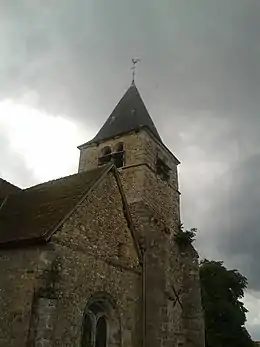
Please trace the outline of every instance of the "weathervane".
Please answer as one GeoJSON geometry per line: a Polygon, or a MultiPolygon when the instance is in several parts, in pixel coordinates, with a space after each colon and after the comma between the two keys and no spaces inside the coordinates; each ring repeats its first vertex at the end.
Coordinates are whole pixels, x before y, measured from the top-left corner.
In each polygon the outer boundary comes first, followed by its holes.
{"type": "Polygon", "coordinates": [[[139,61],[140,63],[140,59],[134,59],[133,57],[132,61],[133,65],[131,69],[132,71],[132,85],[136,84],[135,83],[135,77],[136,65],[139,61]]]}

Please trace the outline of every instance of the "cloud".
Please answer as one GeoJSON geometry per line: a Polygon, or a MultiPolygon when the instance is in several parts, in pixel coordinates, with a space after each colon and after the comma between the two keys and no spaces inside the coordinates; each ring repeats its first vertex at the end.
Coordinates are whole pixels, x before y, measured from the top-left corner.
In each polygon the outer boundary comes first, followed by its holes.
{"type": "Polygon", "coordinates": [[[245,304],[247,308],[249,311],[247,315],[248,319],[247,328],[249,332],[250,330],[251,336],[253,336],[255,340],[259,341],[260,339],[260,332],[259,328],[260,316],[260,300],[259,293],[254,292],[250,292],[246,294],[245,299],[245,304]]]}
{"type": "MultiPolygon", "coordinates": [[[[204,236],[211,246],[209,249],[216,248],[219,255],[226,258],[230,266],[239,268],[241,272],[249,278],[249,289],[260,290],[259,269],[260,258],[259,253],[260,241],[259,232],[260,218],[259,214],[260,196],[259,180],[260,178],[260,152],[242,160],[240,164],[235,166],[226,173],[218,183],[219,194],[215,195],[215,200],[208,214],[206,224],[204,228],[209,230],[208,236],[205,229],[204,236]],[[228,182],[226,189],[222,189],[225,182],[228,182]]],[[[201,247],[203,247],[203,240],[201,240],[201,247]]]]}
{"type": "MultiPolygon", "coordinates": [[[[0,149],[3,171],[0,172],[0,176],[5,176],[7,180],[12,180],[21,187],[26,187],[37,183],[73,173],[77,171],[79,152],[77,148],[79,141],[83,142],[87,138],[91,138],[94,134],[90,128],[88,132],[79,129],[76,124],[61,115],[54,116],[25,105],[8,100],[0,101],[0,149]]],[[[36,98],[34,94],[30,93],[21,98],[21,102],[26,100],[35,103],[36,98]]]]}
{"type": "Polygon", "coordinates": [[[258,211],[259,154],[260,142],[259,138],[260,52],[260,3],[256,0],[162,0],[131,1],[103,0],[98,1],[40,0],[3,0],[0,5],[0,38],[2,47],[0,59],[0,101],[11,100],[15,104],[23,105],[40,113],[34,113],[40,123],[28,120],[24,123],[32,127],[43,143],[40,152],[45,161],[39,163],[22,134],[28,133],[25,128],[19,130],[20,139],[14,147],[14,128],[10,128],[9,113],[2,114],[5,126],[1,122],[0,137],[1,175],[22,185],[27,185],[47,176],[42,167],[43,162],[53,167],[52,175],[62,174],[58,166],[66,173],[69,167],[76,167],[71,153],[68,165],[60,165],[63,153],[71,146],[85,142],[101,125],[131,82],[130,63],[133,56],[141,57],[136,81],[146,104],[165,142],[181,161],[180,173],[183,219],[186,225],[200,228],[197,244],[202,256],[226,260],[227,266],[238,267],[249,279],[249,287],[260,291],[260,284],[257,277],[259,258],[257,250],[260,240],[258,229],[259,222],[258,211]],[[44,139],[39,129],[44,124],[59,132],[64,147],[57,153],[55,136],[51,136],[52,141],[44,149],[44,139]],[[66,147],[64,140],[70,136],[66,121],[74,124],[76,129],[66,147]],[[85,128],[86,132],[85,139],[79,130],[85,128]],[[24,146],[30,152],[25,156],[24,146]]]}
{"type": "Polygon", "coordinates": [[[25,161],[22,156],[22,155],[14,151],[11,147],[10,142],[8,138],[5,134],[1,124],[0,133],[0,152],[1,160],[0,177],[18,186],[23,187],[34,183],[35,178],[32,171],[26,165],[25,161]]]}
{"type": "Polygon", "coordinates": [[[86,112],[93,112],[105,118],[108,106],[113,107],[117,97],[130,78],[130,57],[137,54],[143,59],[140,68],[140,84],[143,88],[152,108],[161,103],[170,109],[179,108],[190,110],[208,108],[242,111],[255,108],[259,89],[259,68],[258,64],[259,46],[259,21],[256,15],[260,5],[255,1],[245,2],[241,0],[223,1],[183,1],[165,1],[159,6],[157,1],[146,1],[142,3],[135,1],[120,3],[114,0],[108,3],[104,0],[99,2],[78,0],[76,4],[66,0],[53,2],[45,1],[20,1],[18,5],[11,1],[2,6],[1,17],[4,55],[0,59],[1,73],[1,89],[10,96],[22,91],[25,86],[37,91],[44,106],[50,108],[51,113],[61,112],[77,117],[92,119],[92,114],[87,117],[86,112]],[[155,89],[156,84],[160,90],[155,89]]]}

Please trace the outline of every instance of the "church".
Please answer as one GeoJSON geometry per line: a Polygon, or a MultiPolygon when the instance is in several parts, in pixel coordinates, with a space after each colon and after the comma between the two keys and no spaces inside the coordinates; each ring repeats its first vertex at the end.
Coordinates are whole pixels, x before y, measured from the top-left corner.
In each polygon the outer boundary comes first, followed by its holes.
{"type": "Polygon", "coordinates": [[[107,120],[93,139],[79,146],[80,155],[78,173],[47,182],[25,189],[21,189],[0,178],[0,347],[204,347],[204,326],[200,290],[198,266],[198,254],[192,245],[182,248],[176,241],[175,235],[180,227],[180,197],[177,168],[180,162],[172,152],[166,147],[151,118],[134,82],[125,93],[107,120]]]}

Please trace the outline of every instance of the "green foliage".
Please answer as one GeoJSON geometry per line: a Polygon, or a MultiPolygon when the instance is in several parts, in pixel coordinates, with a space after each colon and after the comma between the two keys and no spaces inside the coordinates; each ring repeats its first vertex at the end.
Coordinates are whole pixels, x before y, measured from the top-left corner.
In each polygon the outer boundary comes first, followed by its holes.
{"type": "Polygon", "coordinates": [[[195,236],[197,232],[197,230],[196,228],[192,228],[189,230],[184,230],[183,228],[183,224],[181,224],[178,230],[175,234],[175,239],[178,244],[182,247],[185,247],[193,243],[195,239],[195,236]]]}
{"type": "Polygon", "coordinates": [[[204,309],[205,315],[206,343],[206,347],[253,347],[254,344],[244,325],[246,320],[246,313],[247,311],[243,304],[239,299],[243,298],[245,290],[247,286],[247,279],[236,270],[228,270],[224,267],[223,262],[213,261],[209,261],[205,259],[200,264],[200,278],[202,294],[202,304],[204,309]]]}

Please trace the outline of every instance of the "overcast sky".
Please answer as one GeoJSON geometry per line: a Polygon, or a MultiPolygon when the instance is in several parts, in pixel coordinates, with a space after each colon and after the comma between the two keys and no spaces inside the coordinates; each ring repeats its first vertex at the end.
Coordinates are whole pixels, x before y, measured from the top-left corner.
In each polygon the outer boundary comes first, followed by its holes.
{"type": "Polygon", "coordinates": [[[182,218],[187,227],[195,226],[200,230],[197,243],[201,256],[224,261],[227,266],[238,268],[249,280],[249,290],[245,299],[246,306],[250,309],[248,316],[248,328],[254,339],[260,339],[260,223],[260,113],[260,0],[254,0],[98,0],[1,0],[0,5],[0,40],[1,44],[0,65],[0,176],[22,187],[75,172],[78,164],[78,152],[76,146],[90,139],[106,119],[131,82],[131,57],[142,58],[137,70],[136,84],[165,143],[181,161],[180,178],[182,197],[182,218]]]}

